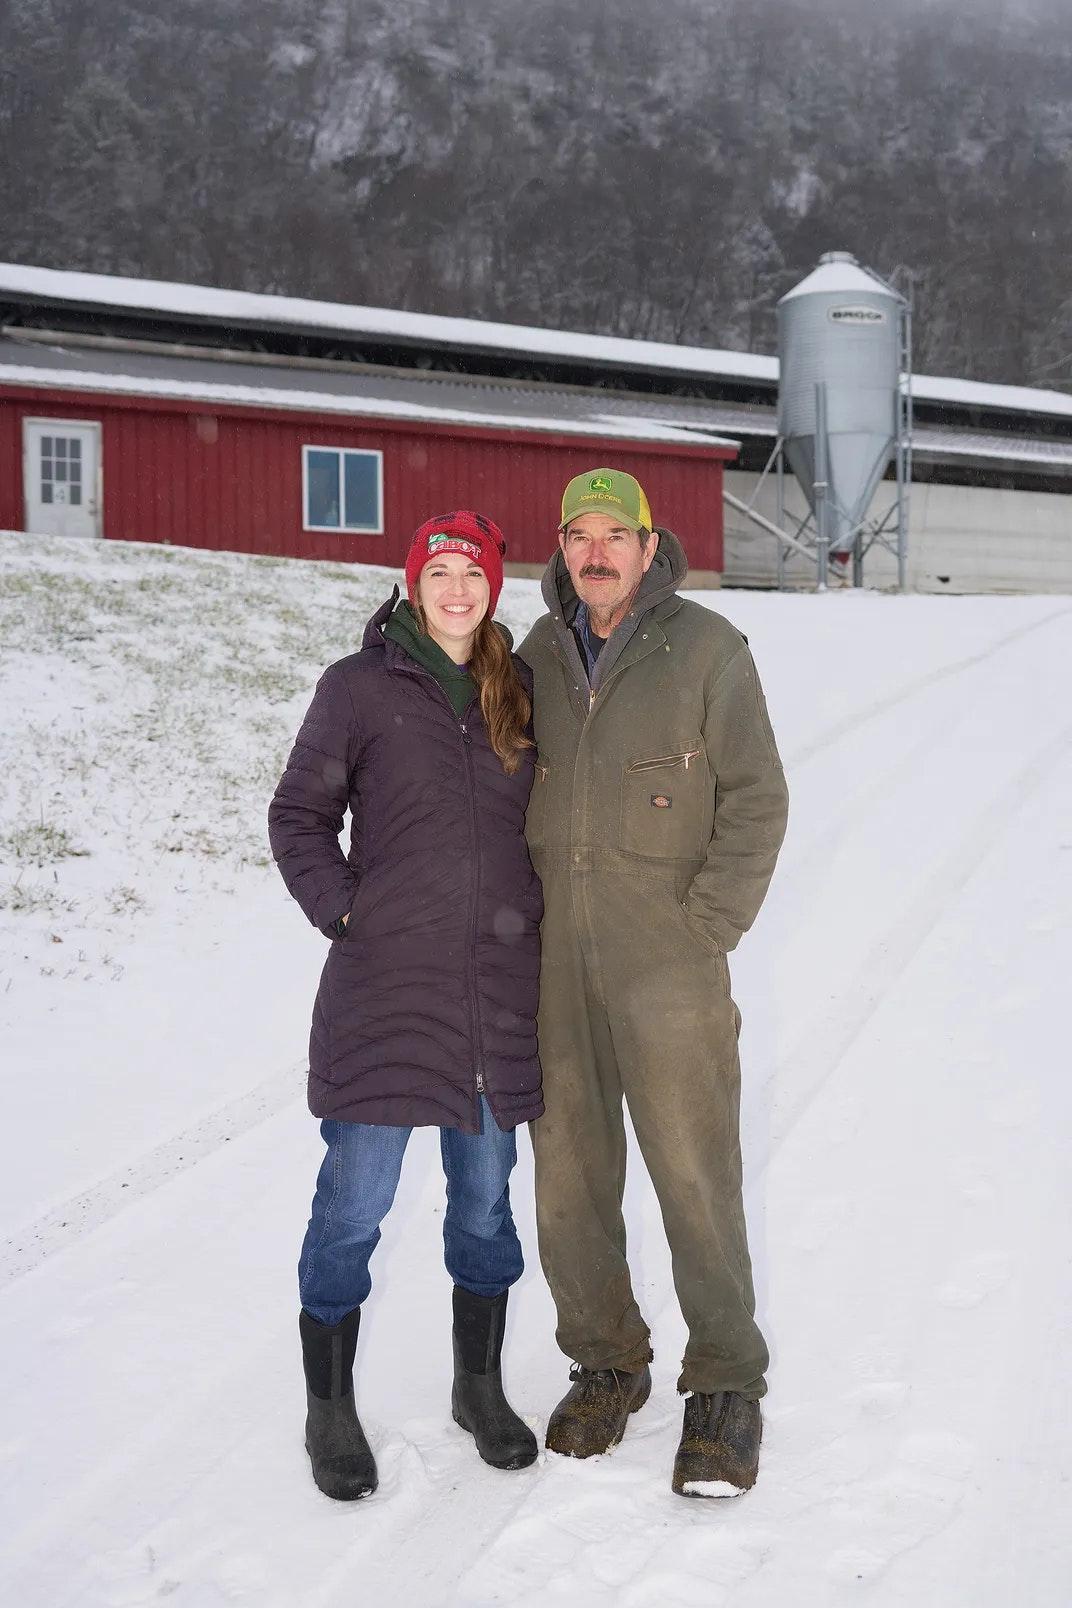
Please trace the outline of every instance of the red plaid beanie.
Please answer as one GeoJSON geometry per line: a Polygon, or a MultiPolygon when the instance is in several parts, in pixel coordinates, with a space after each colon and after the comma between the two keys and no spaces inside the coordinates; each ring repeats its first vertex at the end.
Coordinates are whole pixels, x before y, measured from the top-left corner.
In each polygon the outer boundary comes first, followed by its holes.
{"type": "Polygon", "coordinates": [[[499,527],[484,515],[468,510],[459,510],[427,520],[415,531],[405,563],[405,575],[409,598],[412,602],[421,571],[430,560],[447,553],[460,553],[479,565],[488,580],[490,592],[488,615],[494,614],[503,583],[503,560],[506,544],[499,527]]]}

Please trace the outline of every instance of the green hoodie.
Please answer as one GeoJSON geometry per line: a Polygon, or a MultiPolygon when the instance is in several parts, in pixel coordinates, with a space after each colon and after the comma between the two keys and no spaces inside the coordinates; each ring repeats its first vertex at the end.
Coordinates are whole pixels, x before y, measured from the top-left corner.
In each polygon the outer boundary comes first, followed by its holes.
{"type": "Polygon", "coordinates": [[[416,614],[409,601],[401,600],[384,626],[384,635],[397,644],[417,663],[433,675],[446,693],[456,714],[461,717],[470,703],[478,696],[478,690],[466,667],[455,664],[431,636],[421,631],[416,614]]]}

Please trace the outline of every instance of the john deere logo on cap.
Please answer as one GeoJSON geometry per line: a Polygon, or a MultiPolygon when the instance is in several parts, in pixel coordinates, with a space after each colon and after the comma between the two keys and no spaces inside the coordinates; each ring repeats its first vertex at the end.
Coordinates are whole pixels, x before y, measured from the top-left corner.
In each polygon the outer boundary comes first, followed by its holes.
{"type": "Polygon", "coordinates": [[[634,477],[611,467],[584,470],[570,480],[563,493],[560,532],[573,520],[587,513],[597,513],[615,518],[634,530],[651,530],[650,510],[643,492],[634,477]]]}

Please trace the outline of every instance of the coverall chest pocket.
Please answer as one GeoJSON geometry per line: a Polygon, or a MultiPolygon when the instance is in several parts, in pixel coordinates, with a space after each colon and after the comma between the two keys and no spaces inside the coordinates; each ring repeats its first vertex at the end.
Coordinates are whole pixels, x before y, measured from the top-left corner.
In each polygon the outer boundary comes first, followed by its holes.
{"type": "Polygon", "coordinates": [[[701,745],[696,744],[632,761],[623,770],[620,821],[620,847],[624,852],[653,859],[697,859],[706,853],[705,819],[709,782],[706,755],[701,745]]]}

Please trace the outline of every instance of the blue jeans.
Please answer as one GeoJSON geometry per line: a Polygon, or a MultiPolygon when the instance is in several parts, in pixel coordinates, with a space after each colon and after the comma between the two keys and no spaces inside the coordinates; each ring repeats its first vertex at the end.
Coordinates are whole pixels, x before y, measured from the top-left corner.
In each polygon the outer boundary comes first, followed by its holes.
{"type": "MultiPolygon", "coordinates": [[[[380,1226],[393,1202],[411,1128],[324,1120],[320,1129],[328,1149],[320,1170],[298,1270],[301,1305],[317,1321],[332,1326],[365,1301],[371,1289],[369,1260],[380,1239],[380,1226]]],[[[472,1136],[447,1127],[440,1130],[447,1199],[443,1228],[446,1269],[455,1283],[479,1296],[496,1297],[516,1282],[523,1272],[523,1257],[509,1202],[509,1177],[516,1159],[515,1133],[501,1131],[482,1096],[482,1133],[472,1136]]]]}

